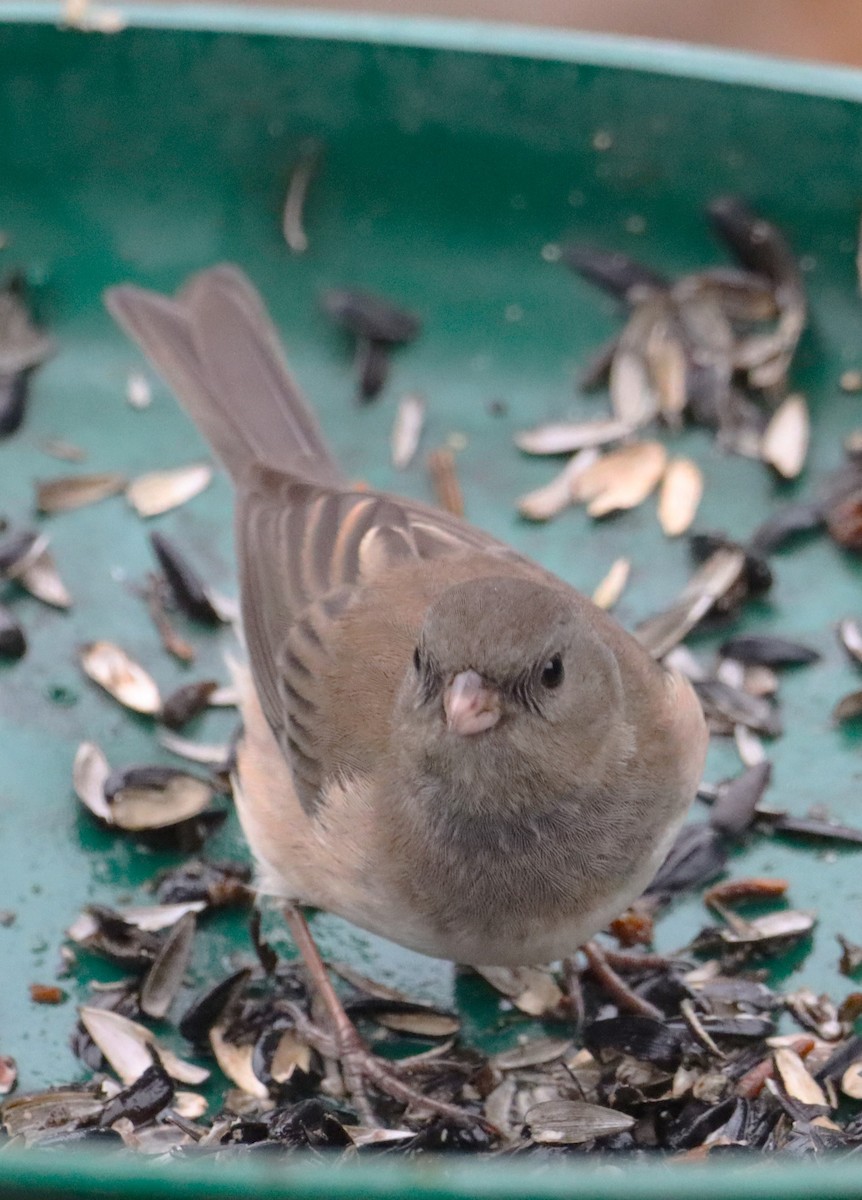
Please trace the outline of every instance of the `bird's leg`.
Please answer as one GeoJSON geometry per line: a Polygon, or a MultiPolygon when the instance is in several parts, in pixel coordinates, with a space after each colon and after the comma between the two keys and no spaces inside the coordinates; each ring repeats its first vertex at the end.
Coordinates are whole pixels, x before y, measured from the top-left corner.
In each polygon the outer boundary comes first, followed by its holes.
{"type": "Polygon", "coordinates": [[[370,1052],[350,1019],[329,977],[304,915],[295,905],[287,903],[283,909],[285,919],[313,986],[328,1012],[346,1093],[353,1102],[361,1121],[368,1125],[379,1125],[366,1090],[366,1083],[400,1103],[429,1111],[462,1125],[474,1126],[478,1124],[488,1127],[482,1119],[453,1105],[429,1097],[405,1083],[394,1068],[387,1065],[370,1052]]]}
{"type": "Polygon", "coordinates": [[[653,1004],[637,995],[611,966],[604,950],[593,939],[581,946],[590,971],[605,990],[610,995],[620,1008],[626,1011],[664,1021],[664,1014],[653,1004]]]}
{"type": "Polygon", "coordinates": [[[580,968],[576,957],[567,957],[562,961],[561,978],[561,984],[564,995],[564,1002],[576,1029],[583,1024],[585,1017],[585,1007],[583,993],[580,978],[580,968]]]}

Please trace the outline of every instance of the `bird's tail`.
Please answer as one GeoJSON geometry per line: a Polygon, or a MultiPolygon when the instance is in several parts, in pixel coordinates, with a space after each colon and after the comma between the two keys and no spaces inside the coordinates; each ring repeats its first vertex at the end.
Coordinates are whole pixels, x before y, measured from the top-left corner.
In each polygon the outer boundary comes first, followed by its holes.
{"type": "Polygon", "coordinates": [[[258,293],[239,269],[226,263],[195,275],[174,299],[130,284],[107,289],[104,302],[114,318],[135,341],[175,393],[238,485],[254,465],[266,465],[311,482],[333,484],[343,479],[316,419],[287,369],[280,341],[258,293]]]}

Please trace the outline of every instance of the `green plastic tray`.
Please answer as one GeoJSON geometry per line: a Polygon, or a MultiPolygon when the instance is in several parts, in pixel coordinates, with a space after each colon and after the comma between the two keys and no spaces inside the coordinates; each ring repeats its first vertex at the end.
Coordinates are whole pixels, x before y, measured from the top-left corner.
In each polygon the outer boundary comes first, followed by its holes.
{"type": "MultiPolygon", "coordinates": [[[[518,523],[512,502],[555,469],[513,450],[512,432],[537,420],[605,410],[602,401],[573,393],[574,366],[619,324],[613,305],[540,252],[567,235],[626,250],[672,272],[722,258],[701,211],[715,193],[738,192],[782,226],[805,265],[813,312],[794,380],[810,397],[815,429],[808,479],[839,463],[841,436],[862,422],[862,399],[838,391],[840,370],[862,367],[862,306],[856,292],[854,257],[862,182],[862,78],[858,73],[657,44],[484,26],[179,6],[124,10],[130,27],[112,36],[58,28],[58,7],[0,3],[0,227],[10,238],[0,263],[24,265],[61,350],[37,377],[27,427],[0,447],[0,512],[20,523],[32,519],[32,480],[66,471],[38,448],[45,437],[64,437],[87,448],[89,468],[137,471],[194,460],[206,451],[164,387],[155,382],[152,407],[134,412],[123,399],[127,374],[141,362],[101,309],[101,288],[127,278],[170,290],[190,272],[224,258],[241,262],[263,291],[283,331],[294,368],[352,476],[428,498],[422,462],[399,476],[388,466],[387,439],[396,397],[409,387],[429,397],[428,447],[457,432],[467,440],[458,462],[470,517],[588,590],[623,553],[635,568],[618,616],[632,624],[674,595],[690,571],[684,546],[661,543],[653,506],[596,527],[576,511],[541,529],[518,523]],[[387,396],[367,409],[354,406],[349,351],[315,307],[318,289],[356,283],[399,298],[425,317],[424,337],[397,357],[387,396]],[[307,203],[310,253],[295,260],[281,238],[280,213],[290,165],[309,135],[325,144],[324,164],[307,203]],[[491,415],[491,399],[507,400],[508,416],[491,415]]],[[[16,910],[16,923],[0,930],[0,1051],[17,1056],[23,1090],[83,1076],[66,1043],[88,980],[114,973],[91,959],[63,983],[69,999],[56,1009],[31,1005],[27,984],[53,981],[64,929],[85,903],[143,896],[142,884],[173,856],[150,854],[94,828],[71,797],[70,762],[79,739],[97,739],[115,762],[153,759],[153,733],[83,681],[74,662],[77,644],[100,636],[118,639],[170,689],[184,673],[162,653],[133,587],[151,566],[144,522],[117,499],[44,522],[77,605],[67,616],[21,601],[32,649],[21,663],[0,669],[0,906],[16,910]]],[[[522,1161],[379,1163],[329,1169],[306,1162],[171,1166],[58,1152],[0,1155],[0,1194],[160,1196],[631,1196],[849,1196],[861,1190],[858,1169],[833,1163],[641,1168],[586,1159],[539,1171],[522,1161]]],[[[788,734],[774,746],[774,801],[796,813],[825,802],[836,817],[859,823],[859,743],[829,726],[830,705],[855,684],[830,625],[860,608],[860,567],[819,539],[777,559],[773,597],[750,611],[746,628],[800,635],[823,651],[822,664],[786,677],[781,688],[788,734]]],[[[732,870],[787,875],[794,906],[819,910],[817,937],[778,968],[785,980],[842,995],[853,986],[837,973],[837,931],[860,940],[862,858],[851,852],[814,853],[777,841],[759,841],[732,870]]],[[[468,1036],[497,1047],[516,1036],[484,984],[319,915],[314,925],[324,950],[431,999],[459,1002],[468,1036]]],[[[807,483],[781,488],[757,464],[724,457],[697,431],[676,440],[702,463],[708,484],[699,524],[746,535],[779,499],[805,494],[807,483]]],[[[213,583],[233,589],[229,485],[220,477],[206,494],[155,524],[186,542],[213,583]]],[[[242,917],[215,914],[198,942],[193,975],[202,981],[246,944],[242,917]]],[[[659,948],[683,945],[707,918],[694,900],[660,921],[659,948]]],[[[199,670],[222,674],[223,640],[199,635],[199,670]]],[[[725,747],[710,752],[710,777],[736,770],[735,753],[725,747]]],[[[243,853],[233,823],[209,846],[210,852],[243,853]]],[[[196,735],[223,738],[230,723],[212,718],[196,735]]],[[[288,937],[273,925],[272,936],[289,953],[288,937]]]]}

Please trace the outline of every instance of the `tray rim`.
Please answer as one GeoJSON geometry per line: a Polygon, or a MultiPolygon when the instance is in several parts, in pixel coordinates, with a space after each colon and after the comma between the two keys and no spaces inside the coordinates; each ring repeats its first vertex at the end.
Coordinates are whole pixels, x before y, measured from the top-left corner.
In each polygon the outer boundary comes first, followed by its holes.
{"type": "Polygon", "coordinates": [[[123,1200],[235,1200],[239,1195],[258,1200],[389,1200],[547,1200],[664,1200],[674,1196],[711,1200],[782,1200],[858,1200],[860,1192],[859,1162],[778,1160],[758,1158],[708,1163],[596,1163],[584,1158],[537,1169],[525,1163],[434,1156],[417,1162],[368,1160],[345,1165],[300,1157],[265,1161],[247,1157],[228,1163],[204,1159],[154,1163],[83,1149],[4,1152],[0,1159],[0,1182],[5,1200],[68,1200],[68,1196],[115,1196],[123,1200]]]}
{"type": "MultiPolygon", "coordinates": [[[[862,69],[857,68],[667,40],[488,21],[401,16],[254,5],[244,6],[204,2],[120,3],[95,4],[93,13],[115,12],[128,28],[197,32],[225,32],[329,40],[496,55],[631,70],[858,102],[862,101],[862,69]]],[[[64,25],[64,5],[61,0],[0,0],[0,23],[64,25]]],[[[93,31],[89,36],[119,36],[93,31]]]]}

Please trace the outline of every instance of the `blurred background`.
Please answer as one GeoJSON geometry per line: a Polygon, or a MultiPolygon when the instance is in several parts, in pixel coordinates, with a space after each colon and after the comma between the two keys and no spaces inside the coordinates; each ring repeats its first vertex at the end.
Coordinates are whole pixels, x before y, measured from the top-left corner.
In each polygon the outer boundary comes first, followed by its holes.
{"type": "MultiPolygon", "coordinates": [[[[316,0],[302,0],[301,7],[497,20],[684,41],[852,65],[862,65],[862,8],[857,0],[724,0],[720,3],[699,3],[695,0],[535,0],[527,6],[522,0],[316,0]]],[[[278,6],[285,0],[252,0],[278,6]]]]}

